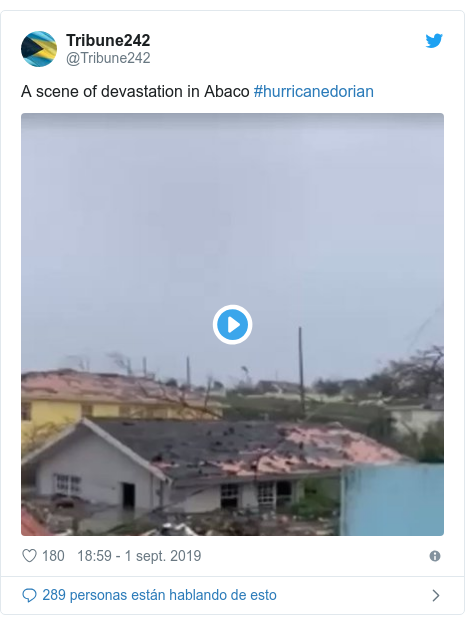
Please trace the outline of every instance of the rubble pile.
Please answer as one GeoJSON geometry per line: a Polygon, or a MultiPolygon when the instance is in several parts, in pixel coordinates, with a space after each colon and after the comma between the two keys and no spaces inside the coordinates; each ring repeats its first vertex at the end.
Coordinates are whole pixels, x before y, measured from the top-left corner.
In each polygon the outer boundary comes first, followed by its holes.
{"type": "Polygon", "coordinates": [[[337,522],[334,518],[319,518],[304,521],[291,515],[279,514],[274,512],[258,513],[235,511],[218,510],[210,513],[199,514],[170,516],[168,526],[167,523],[168,518],[154,520],[159,528],[150,534],[169,535],[189,535],[188,529],[196,535],[205,536],[269,536],[298,535],[302,536],[335,535],[337,522]],[[163,532],[162,525],[173,527],[163,532]]]}

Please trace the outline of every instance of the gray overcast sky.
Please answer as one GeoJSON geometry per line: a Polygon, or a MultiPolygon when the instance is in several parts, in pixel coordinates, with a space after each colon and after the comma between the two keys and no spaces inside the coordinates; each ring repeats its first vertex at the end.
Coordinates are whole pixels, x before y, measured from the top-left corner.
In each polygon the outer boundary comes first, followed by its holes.
{"type": "Polygon", "coordinates": [[[132,357],[136,368],[144,354],[158,375],[184,377],[185,355],[191,356],[194,382],[201,383],[210,372],[226,383],[240,376],[240,365],[247,365],[253,378],[297,379],[297,327],[304,327],[306,377],[366,375],[389,359],[406,356],[413,340],[414,349],[443,341],[443,314],[439,308],[443,301],[443,116],[433,115],[22,115],[22,370],[64,367],[67,354],[87,354],[94,370],[114,370],[105,353],[118,350],[132,357]],[[213,336],[212,319],[218,309],[232,303],[248,308],[254,323],[252,336],[243,344],[229,347],[213,336]]]}

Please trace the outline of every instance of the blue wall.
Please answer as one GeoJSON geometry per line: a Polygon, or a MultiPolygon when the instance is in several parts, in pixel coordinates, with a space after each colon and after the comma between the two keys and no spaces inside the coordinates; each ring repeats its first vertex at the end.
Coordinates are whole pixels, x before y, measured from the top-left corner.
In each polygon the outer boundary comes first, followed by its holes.
{"type": "Polygon", "coordinates": [[[435,536],[444,534],[444,464],[412,464],[407,465],[373,466],[359,466],[344,470],[341,482],[341,522],[340,535],[363,536],[435,536]]]}

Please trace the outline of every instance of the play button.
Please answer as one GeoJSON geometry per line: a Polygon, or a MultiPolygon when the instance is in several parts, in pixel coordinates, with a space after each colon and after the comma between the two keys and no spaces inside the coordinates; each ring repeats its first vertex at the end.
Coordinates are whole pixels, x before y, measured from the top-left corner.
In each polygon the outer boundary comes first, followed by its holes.
{"type": "Polygon", "coordinates": [[[232,345],[242,343],[250,336],[252,329],[252,318],[246,309],[240,306],[234,305],[222,307],[216,314],[213,321],[213,329],[215,334],[219,340],[226,344],[232,345]]]}
{"type": "Polygon", "coordinates": [[[228,333],[230,333],[236,329],[236,328],[240,327],[240,323],[239,323],[230,316],[228,316],[228,333]]]}

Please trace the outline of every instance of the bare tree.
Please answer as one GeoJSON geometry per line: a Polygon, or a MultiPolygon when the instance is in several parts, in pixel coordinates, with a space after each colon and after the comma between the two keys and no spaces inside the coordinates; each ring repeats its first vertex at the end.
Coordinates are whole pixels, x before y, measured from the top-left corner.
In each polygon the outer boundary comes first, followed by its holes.
{"type": "Polygon", "coordinates": [[[133,376],[133,371],[130,358],[120,352],[115,351],[107,354],[110,359],[117,368],[124,371],[128,376],[133,376]]]}
{"type": "Polygon", "coordinates": [[[392,377],[397,388],[397,393],[401,395],[406,394],[425,398],[429,398],[433,392],[444,392],[444,348],[441,346],[434,345],[427,350],[419,351],[412,357],[407,360],[395,361],[390,363],[388,370],[392,377]]]}
{"type": "MultiPolygon", "coordinates": [[[[144,397],[171,406],[180,410],[184,410],[188,412],[207,415],[215,419],[219,418],[219,413],[208,406],[213,380],[209,378],[208,383],[203,402],[203,406],[200,402],[195,401],[193,396],[190,396],[189,389],[184,386],[180,388],[171,388],[161,384],[158,387],[156,393],[152,393],[147,386],[142,383],[138,380],[135,381],[144,397]]],[[[136,413],[133,417],[137,417],[136,413]]]]}
{"type": "Polygon", "coordinates": [[[70,355],[66,357],[66,361],[70,363],[71,367],[82,372],[90,372],[90,360],[88,356],[82,355],[76,354],[78,355],[70,355]]]}

